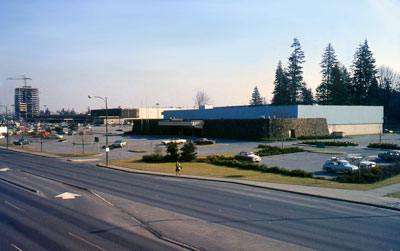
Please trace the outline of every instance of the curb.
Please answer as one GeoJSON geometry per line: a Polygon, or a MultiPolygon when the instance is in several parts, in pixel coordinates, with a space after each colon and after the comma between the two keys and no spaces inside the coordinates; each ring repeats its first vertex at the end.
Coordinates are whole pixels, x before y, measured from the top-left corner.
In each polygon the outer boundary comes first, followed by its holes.
{"type": "MultiPolygon", "coordinates": [[[[61,158],[60,156],[48,153],[36,152],[21,149],[17,149],[9,147],[8,150],[9,151],[11,151],[21,153],[28,154],[36,156],[44,157],[49,158],[61,158]]],[[[0,146],[0,149],[5,150],[7,150],[7,148],[2,146],[0,146]]]]}
{"type": "MultiPolygon", "coordinates": [[[[337,201],[352,203],[362,205],[375,207],[392,210],[400,212],[400,208],[396,207],[388,206],[375,203],[352,200],[340,198],[321,195],[311,193],[295,191],[281,188],[271,187],[264,185],[250,184],[245,182],[225,179],[221,178],[202,177],[188,176],[179,176],[179,178],[183,178],[188,179],[209,181],[235,184],[247,186],[252,187],[268,189],[276,191],[284,192],[301,195],[313,197],[318,198],[322,198],[337,201]]],[[[97,163],[96,166],[104,168],[109,168],[120,171],[141,174],[147,175],[151,175],[165,177],[176,177],[176,175],[172,174],[155,172],[140,170],[111,165],[106,166],[104,163],[97,163]]]]}

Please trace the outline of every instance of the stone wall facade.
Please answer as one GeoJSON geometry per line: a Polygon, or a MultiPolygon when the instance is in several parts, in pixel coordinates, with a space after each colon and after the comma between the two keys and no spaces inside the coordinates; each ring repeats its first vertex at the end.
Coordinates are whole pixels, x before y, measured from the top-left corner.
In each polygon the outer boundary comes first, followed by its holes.
{"type": "Polygon", "coordinates": [[[273,139],[286,138],[292,138],[304,136],[320,136],[329,135],[329,132],[327,122],[325,118],[302,118],[298,119],[269,119],[269,138],[273,139]]]}

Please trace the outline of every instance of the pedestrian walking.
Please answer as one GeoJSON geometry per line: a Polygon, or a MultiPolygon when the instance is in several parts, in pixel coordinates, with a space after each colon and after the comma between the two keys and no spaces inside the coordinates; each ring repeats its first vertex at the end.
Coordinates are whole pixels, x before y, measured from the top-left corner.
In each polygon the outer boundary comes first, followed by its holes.
{"type": "Polygon", "coordinates": [[[180,172],[182,168],[181,164],[177,161],[176,162],[176,176],[180,176],[180,172]]]}

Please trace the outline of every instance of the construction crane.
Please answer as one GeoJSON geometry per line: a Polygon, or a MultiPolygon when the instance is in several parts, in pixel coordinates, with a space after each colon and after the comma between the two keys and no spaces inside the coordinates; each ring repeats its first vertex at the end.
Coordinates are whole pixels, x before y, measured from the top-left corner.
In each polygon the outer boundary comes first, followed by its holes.
{"type": "Polygon", "coordinates": [[[27,86],[27,80],[32,80],[32,78],[29,78],[24,75],[20,76],[22,77],[16,78],[9,78],[6,80],[24,80],[24,85],[26,89],[27,86]]]}

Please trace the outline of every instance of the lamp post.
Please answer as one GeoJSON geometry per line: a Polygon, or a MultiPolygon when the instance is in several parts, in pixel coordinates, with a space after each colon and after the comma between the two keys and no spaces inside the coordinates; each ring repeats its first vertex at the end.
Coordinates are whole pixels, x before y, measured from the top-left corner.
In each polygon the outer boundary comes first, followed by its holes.
{"type": "Polygon", "coordinates": [[[159,105],[161,104],[157,103],[156,102],[157,110],[157,119],[159,119],[159,105]]]}
{"type": "Polygon", "coordinates": [[[104,98],[99,96],[94,96],[88,95],[88,97],[89,99],[96,98],[103,100],[105,102],[106,112],[106,150],[106,165],[108,168],[109,157],[108,153],[109,155],[108,138],[108,106],[107,97],[104,98]]]}

